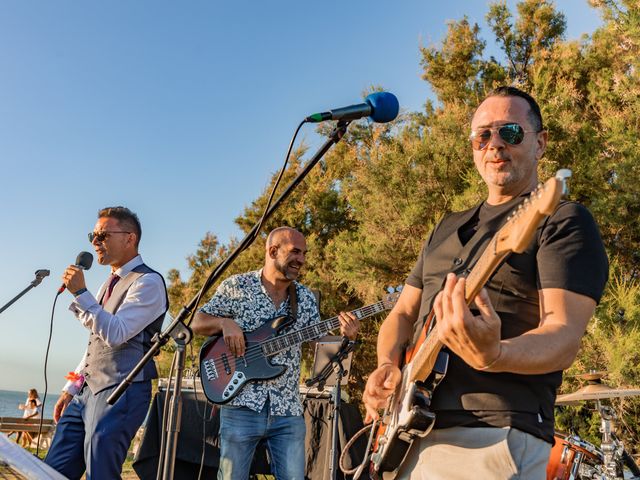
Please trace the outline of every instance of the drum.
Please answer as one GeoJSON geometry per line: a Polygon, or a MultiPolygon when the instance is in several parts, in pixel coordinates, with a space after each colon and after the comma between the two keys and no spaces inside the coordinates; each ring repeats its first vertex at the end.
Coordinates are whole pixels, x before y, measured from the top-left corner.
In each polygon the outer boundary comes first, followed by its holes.
{"type": "Polygon", "coordinates": [[[547,480],[585,480],[594,478],[598,478],[601,471],[603,460],[602,452],[598,448],[574,435],[570,436],[556,433],[555,437],[555,445],[552,447],[546,473],[547,480]]]}

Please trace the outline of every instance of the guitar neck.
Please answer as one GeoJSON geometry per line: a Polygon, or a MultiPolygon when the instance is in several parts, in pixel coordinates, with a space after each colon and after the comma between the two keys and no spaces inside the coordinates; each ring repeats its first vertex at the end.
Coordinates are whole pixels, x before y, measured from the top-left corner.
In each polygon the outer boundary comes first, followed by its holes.
{"type": "Polygon", "coordinates": [[[465,299],[468,306],[478,294],[494,272],[498,267],[511,252],[509,251],[504,251],[501,253],[496,253],[496,246],[497,238],[500,233],[499,231],[491,240],[489,244],[466,278],[465,293],[465,299]]]}
{"type": "MultiPolygon", "coordinates": [[[[309,341],[314,340],[326,335],[333,330],[340,326],[339,317],[336,316],[331,318],[303,328],[293,332],[273,338],[262,343],[262,348],[266,356],[274,355],[293,346],[309,341]]],[[[377,314],[384,311],[388,308],[383,300],[379,302],[351,311],[354,316],[360,320],[377,314]]]]}
{"type": "MultiPolygon", "coordinates": [[[[465,299],[468,305],[471,303],[495,270],[508,255],[511,252],[495,253],[495,247],[498,234],[492,238],[489,244],[466,278],[465,293],[465,299]]],[[[438,339],[438,335],[437,330],[438,326],[435,322],[428,336],[416,352],[411,362],[411,366],[409,376],[410,381],[415,381],[422,380],[428,376],[433,369],[439,352],[444,345],[438,339]]],[[[432,309],[427,321],[430,322],[433,318],[434,313],[432,309]]]]}

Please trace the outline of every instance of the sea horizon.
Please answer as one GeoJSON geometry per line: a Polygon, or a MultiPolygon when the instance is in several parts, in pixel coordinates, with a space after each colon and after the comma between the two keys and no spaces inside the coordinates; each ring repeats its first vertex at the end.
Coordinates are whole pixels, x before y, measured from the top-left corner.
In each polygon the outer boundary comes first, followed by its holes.
{"type": "MultiPolygon", "coordinates": [[[[0,389],[0,417],[23,417],[23,411],[18,408],[18,404],[24,404],[28,395],[28,391],[24,391],[6,390],[0,389]]],[[[45,407],[45,418],[49,419],[53,418],[53,410],[58,398],[57,391],[55,395],[49,392],[46,399],[45,407]]],[[[44,402],[44,392],[39,391],[40,401],[44,402]]]]}

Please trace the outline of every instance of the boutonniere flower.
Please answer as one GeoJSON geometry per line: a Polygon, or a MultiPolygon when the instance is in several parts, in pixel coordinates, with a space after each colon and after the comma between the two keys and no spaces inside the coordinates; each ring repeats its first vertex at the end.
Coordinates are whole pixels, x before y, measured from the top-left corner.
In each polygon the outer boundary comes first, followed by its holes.
{"type": "Polygon", "coordinates": [[[68,373],[64,378],[69,381],[73,383],[76,387],[80,388],[82,385],[84,381],[84,376],[75,372],[68,372],[68,373]]]}

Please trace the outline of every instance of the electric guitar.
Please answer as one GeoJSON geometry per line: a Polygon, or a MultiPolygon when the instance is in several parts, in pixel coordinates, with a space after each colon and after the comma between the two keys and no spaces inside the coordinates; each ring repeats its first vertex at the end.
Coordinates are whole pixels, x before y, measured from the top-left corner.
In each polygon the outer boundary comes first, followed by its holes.
{"type": "MultiPolygon", "coordinates": [[[[373,444],[370,459],[370,473],[374,478],[387,477],[383,472],[396,472],[404,460],[409,449],[416,437],[424,437],[432,430],[436,415],[429,409],[433,392],[447,372],[448,354],[441,351],[442,345],[437,336],[437,325],[433,321],[433,309],[429,314],[420,338],[413,349],[407,352],[400,382],[396,390],[389,399],[373,444]]],[[[537,188],[530,196],[511,213],[507,221],[493,237],[466,279],[465,300],[470,304],[493,273],[512,252],[521,253],[527,248],[534,236],[537,228],[543,219],[553,213],[561,198],[566,191],[566,179],[572,175],[570,170],[562,169],[557,172],[556,176],[537,188]]]]}
{"type": "MultiPolygon", "coordinates": [[[[199,357],[201,382],[206,396],[214,404],[224,404],[232,400],[242,389],[249,382],[271,379],[281,375],[286,369],[287,365],[274,365],[270,363],[269,358],[284,350],[296,345],[322,337],[341,325],[337,316],[286,334],[278,334],[283,330],[290,326],[292,322],[288,316],[282,316],[269,321],[253,331],[245,334],[245,354],[241,357],[235,357],[226,346],[222,336],[211,337],[201,347],[199,357]]],[[[360,320],[367,318],[392,308],[399,296],[399,292],[389,294],[381,301],[352,311],[351,313],[360,320]]]]}

